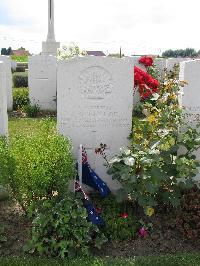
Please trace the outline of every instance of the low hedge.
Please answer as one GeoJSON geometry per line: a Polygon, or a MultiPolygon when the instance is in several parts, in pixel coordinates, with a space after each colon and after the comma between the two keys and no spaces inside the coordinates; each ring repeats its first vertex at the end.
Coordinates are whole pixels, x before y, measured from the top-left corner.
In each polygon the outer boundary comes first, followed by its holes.
{"type": "Polygon", "coordinates": [[[14,88],[13,91],[13,110],[17,110],[24,107],[25,106],[26,106],[30,103],[29,96],[29,89],[27,88],[14,88]]]}
{"type": "Polygon", "coordinates": [[[28,87],[28,74],[25,72],[16,72],[13,76],[13,86],[16,88],[24,87],[28,87]]]}

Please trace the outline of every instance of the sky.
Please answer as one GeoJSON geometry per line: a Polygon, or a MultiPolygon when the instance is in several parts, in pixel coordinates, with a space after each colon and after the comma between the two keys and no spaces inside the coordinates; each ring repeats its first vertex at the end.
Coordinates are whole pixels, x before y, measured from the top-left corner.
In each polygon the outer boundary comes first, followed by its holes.
{"type": "MultiPolygon", "coordinates": [[[[141,54],[159,54],[168,49],[183,49],[190,47],[200,50],[200,35],[199,31],[200,23],[200,0],[191,0],[187,1],[181,0],[71,0],[54,0],[55,6],[55,28],[56,40],[64,44],[68,45],[73,42],[79,45],[82,50],[102,50],[106,53],[118,53],[121,45],[122,51],[125,55],[141,54]]],[[[0,48],[11,46],[14,50],[22,46],[35,54],[40,53],[42,48],[42,41],[45,41],[47,36],[47,28],[48,0],[0,0],[0,48]]]]}

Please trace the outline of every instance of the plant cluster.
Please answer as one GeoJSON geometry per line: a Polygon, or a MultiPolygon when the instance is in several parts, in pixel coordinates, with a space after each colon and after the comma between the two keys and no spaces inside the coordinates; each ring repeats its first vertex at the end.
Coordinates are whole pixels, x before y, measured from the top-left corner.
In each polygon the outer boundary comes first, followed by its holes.
{"type": "MultiPolygon", "coordinates": [[[[179,98],[182,92],[180,86],[184,86],[184,82],[179,81],[174,72],[166,73],[163,78],[159,80],[159,86],[156,93],[149,84],[145,83],[143,79],[135,80],[135,87],[139,89],[141,99],[134,108],[133,113],[133,121],[132,132],[130,138],[131,144],[129,148],[122,148],[119,154],[110,160],[107,164],[109,174],[120,182],[122,187],[117,194],[118,200],[124,200],[128,198],[133,202],[136,202],[144,208],[145,214],[149,208],[153,208],[160,203],[170,204],[175,207],[180,204],[181,190],[193,186],[193,177],[197,176],[199,164],[193,152],[200,147],[200,135],[198,129],[184,123],[182,110],[179,104],[179,98]],[[140,89],[141,84],[146,91],[141,94],[140,89]]],[[[147,72],[152,69],[152,67],[148,67],[147,72]]],[[[146,72],[145,76],[149,75],[146,72]]]]}
{"type": "Polygon", "coordinates": [[[55,193],[61,196],[65,194],[68,190],[68,186],[69,182],[75,175],[74,161],[71,152],[71,145],[68,139],[65,138],[57,133],[55,128],[51,129],[51,122],[42,123],[43,130],[37,134],[26,136],[18,135],[11,139],[9,143],[5,142],[5,140],[1,139],[0,144],[0,183],[10,187],[13,196],[30,217],[35,210],[35,206],[42,198],[51,199],[55,193]]]}
{"type": "Polygon", "coordinates": [[[114,196],[110,196],[104,199],[101,199],[94,195],[94,202],[96,207],[96,211],[101,214],[101,216],[105,222],[105,227],[103,228],[103,232],[108,239],[113,240],[121,240],[130,239],[134,237],[135,237],[138,227],[136,216],[134,215],[132,206],[129,202],[123,203],[116,202],[116,200],[114,196]]]}
{"type": "Polygon", "coordinates": [[[28,86],[28,77],[27,73],[19,72],[18,74],[17,72],[13,74],[13,84],[14,88],[19,88],[23,87],[27,88],[28,86]]]}
{"type": "Polygon", "coordinates": [[[29,95],[29,89],[27,88],[16,88],[14,89],[13,90],[13,110],[17,110],[23,108],[23,107],[28,105],[30,104],[29,95]]]}
{"type": "Polygon", "coordinates": [[[62,258],[69,257],[73,257],[83,255],[89,255],[90,246],[94,246],[100,248],[103,243],[107,241],[107,240],[97,227],[87,220],[88,215],[81,199],[76,198],[74,194],[70,194],[68,193],[60,199],[55,198],[53,199],[46,199],[42,202],[38,212],[33,221],[33,226],[31,230],[32,239],[29,243],[28,248],[29,252],[35,252],[41,255],[54,256],[62,258]]]}
{"type": "Polygon", "coordinates": [[[36,104],[31,105],[31,104],[24,105],[22,109],[23,109],[23,110],[27,115],[29,117],[33,118],[37,117],[40,112],[40,108],[38,104],[34,103],[36,104]]]}

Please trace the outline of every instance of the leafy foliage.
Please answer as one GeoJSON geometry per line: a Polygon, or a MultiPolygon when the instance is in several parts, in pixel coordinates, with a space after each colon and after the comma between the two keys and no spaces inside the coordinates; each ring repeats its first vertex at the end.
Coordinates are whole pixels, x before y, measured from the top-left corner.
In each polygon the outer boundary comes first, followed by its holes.
{"type": "Polygon", "coordinates": [[[37,134],[26,136],[19,135],[12,138],[12,140],[8,143],[1,141],[0,144],[0,169],[2,170],[0,178],[2,183],[10,186],[12,192],[14,197],[20,204],[27,213],[31,216],[37,202],[44,198],[49,199],[53,197],[55,193],[60,196],[64,195],[68,190],[69,181],[75,176],[74,163],[71,152],[71,146],[69,140],[60,135],[57,134],[55,128],[51,129],[51,121],[47,121],[46,123],[42,123],[43,130],[42,130],[37,134]]]}
{"type": "MultiPolygon", "coordinates": [[[[141,100],[134,108],[133,123],[132,133],[130,138],[131,142],[131,147],[127,149],[121,149],[120,154],[109,161],[108,165],[108,173],[122,184],[122,188],[117,193],[118,200],[124,200],[130,198],[144,208],[145,213],[148,208],[156,206],[160,202],[170,204],[175,207],[180,204],[181,190],[193,186],[193,178],[198,172],[199,163],[193,153],[200,147],[200,134],[198,128],[196,128],[184,123],[183,114],[182,110],[179,104],[179,97],[181,93],[181,87],[185,82],[180,82],[177,78],[176,72],[166,72],[163,78],[160,78],[160,84],[158,93],[153,93],[147,98],[141,100]]],[[[150,68],[151,72],[157,73],[150,68]]]]}
{"type": "Polygon", "coordinates": [[[88,255],[91,244],[100,248],[103,243],[106,242],[105,236],[100,233],[99,229],[87,220],[87,212],[83,205],[82,200],[75,198],[74,194],[69,194],[59,201],[58,199],[44,200],[43,201],[35,218],[33,221],[33,226],[31,232],[32,238],[29,244],[29,250],[32,252],[36,252],[42,255],[50,256],[54,256],[62,258],[69,257],[73,257],[81,255],[88,255]]]}
{"type": "Polygon", "coordinates": [[[136,221],[136,217],[134,216],[131,204],[127,202],[125,203],[117,203],[114,196],[108,196],[110,197],[103,199],[99,199],[95,194],[94,201],[96,204],[97,208],[101,211],[101,215],[106,225],[104,229],[103,227],[103,232],[108,239],[115,240],[122,240],[129,239],[133,238],[136,234],[137,228],[138,226],[136,221]]]}
{"type": "Polygon", "coordinates": [[[21,72],[17,73],[19,72],[17,72],[13,74],[13,85],[15,88],[19,88],[23,87],[27,88],[28,86],[28,76],[26,72],[25,73],[21,72]]]}
{"type": "Polygon", "coordinates": [[[191,48],[185,48],[187,49],[182,49],[174,50],[170,49],[165,51],[166,52],[163,52],[162,56],[165,57],[197,57],[199,54],[199,50],[198,53],[195,49],[191,48]]]}
{"type": "Polygon", "coordinates": [[[16,110],[20,109],[29,104],[30,103],[29,96],[29,89],[27,88],[17,88],[13,89],[13,109],[16,110]]]}
{"type": "Polygon", "coordinates": [[[28,104],[23,107],[24,112],[28,115],[28,117],[34,118],[37,117],[40,111],[40,108],[38,104],[30,105],[32,104],[28,104]]]}

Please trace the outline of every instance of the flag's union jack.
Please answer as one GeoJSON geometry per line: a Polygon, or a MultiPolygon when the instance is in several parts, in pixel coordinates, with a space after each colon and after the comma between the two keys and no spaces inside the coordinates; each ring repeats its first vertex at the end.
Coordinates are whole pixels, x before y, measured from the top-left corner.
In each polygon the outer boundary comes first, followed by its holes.
{"type": "Polygon", "coordinates": [[[85,148],[83,148],[82,151],[82,182],[87,185],[93,188],[98,191],[102,197],[107,197],[110,192],[110,190],[107,185],[95,172],[90,166],[88,162],[88,157],[85,148]]]}

